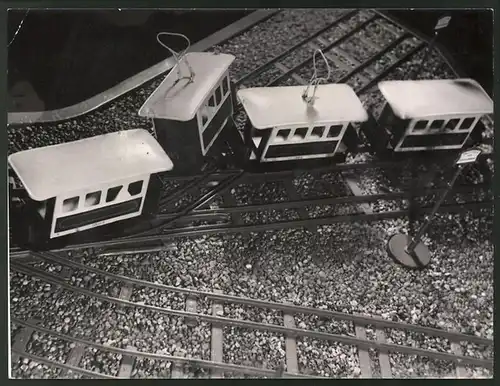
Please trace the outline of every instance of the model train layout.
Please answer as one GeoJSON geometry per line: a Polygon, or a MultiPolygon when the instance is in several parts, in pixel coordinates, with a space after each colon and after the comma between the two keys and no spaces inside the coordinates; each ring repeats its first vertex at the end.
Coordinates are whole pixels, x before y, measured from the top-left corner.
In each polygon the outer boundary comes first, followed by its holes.
{"type": "Polygon", "coordinates": [[[183,55],[170,73],[137,113],[153,120],[156,139],[145,132],[127,131],[99,136],[74,142],[19,152],[9,156],[9,163],[22,184],[26,203],[16,208],[21,220],[14,232],[22,235],[27,245],[39,248],[48,241],[132,218],[147,213],[152,214],[158,204],[160,184],[154,183],[156,174],[167,172],[180,176],[199,174],[209,158],[225,159],[244,170],[260,172],[324,167],[342,162],[363,143],[361,136],[367,137],[370,151],[385,159],[394,153],[460,151],[477,143],[484,128],[480,118],[493,112],[493,101],[478,83],[470,79],[411,80],[382,81],[377,85],[386,102],[380,116],[374,117],[367,112],[352,88],[346,84],[313,84],[313,97],[307,99],[308,86],[259,87],[242,89],[235,93],[229,77],[230,66],[234,59],[232,55],[197,52],[183,55]],[[243,131],[237,130],[233,117],[236,99],[240,101],[248,119],[243,131]],[[229,161],[225,152],[233,156],[229,161]]]}
{"type": "MultiPolygon", "coordinates": [[[[437,23],[422,35],[383,11],[363,9],[267,9],[254,12],[191,46],[188,37],[178,33],[159,33],[155,39],[170,52],[170,57],[96,96],[60,110],[12,112],[8,113],[9,215],[9,296],[11,376],[15,378],[197,378],[272,377],[315,378],[492,377],[494,361],[493,234],[493,103],[479,74],[466,73],[447,51],[435,44],[442,29],[456,33],[460,11],[436,15],[437,23]],[[189,42],[181,53],[170,47],[178,37],[189,42]]],[[[95,61],[106,43],[90,40],[86,52],[96,50],[95,61]]],[[[214,13],[195,10],[197,20],[210,19],[214,13]]],[[[145,48],[130,41],[129,48],[143,56],[145,48]]],[[[124,61],[108,65],[101,61],[102,69],[128,65],[124,61]]],[[[69,91],[73,83],[60,80],[69,91]]]]}

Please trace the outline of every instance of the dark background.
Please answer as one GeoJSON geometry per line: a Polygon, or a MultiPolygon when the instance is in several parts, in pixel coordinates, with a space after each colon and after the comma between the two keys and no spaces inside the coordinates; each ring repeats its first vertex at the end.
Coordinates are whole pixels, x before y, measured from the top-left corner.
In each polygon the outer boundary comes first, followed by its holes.
{"type": "MultiPolygon", "coordinates": [[[[9,88],[20,79],[28,79],[45,104],[45,109],[50,110],[68,106],[89,98],[113,86],[131,76],[161,61],[171,54],[156,42],[157,32],[169,32],[182,33],[188,36],[192,44],[221,29],[249,13],[242,11],[210,11],[206,12],[178,11],[158,12],[146,10],[122,11],[69,11],[30,11],[24,21],[23,26],[9,49],[8,60],[8,80],[9,88]],[[126,24],[127,12],[131,18],[132,23],[126,24]]],[[[9,41],[12,39],[19,23],[23,18],[25,11],[9,12],[8,23],[9,41]]],[[[176,51],[186,48],[187,43],[183,38],[166,36],[161,39],[176,51]]]]}
{"type": "MultiPolygon", "coordinates": [[[[9,48],[8,82],[10,87],[20,79],[27,79],[44,102],[46,111],[71,105],[91,97],[166,58],[170,54],[156,42],[156,33],[163,31],[186,33],[192,44],[246,15],[250,11],[147,11],[143,10],[127,11],[80,11],[30,11],[25,18],[22,28],[9,48]]],[[[491,96],[493,84],[492,60],[492,36],[493,20],[491,11],[453,11],[445,13],[453,16],[449,27],[439,34],[439,42],[444,45],[467,75],[479,81],[491,96]]],[[[387,11],[405,24],[428,36],[432,35],[437,18],[442,15],[443,11],[406,11],[387,11]]],[[[8,19],[8,36],[11,41],[20,22],[25,15],[25,11],[10,11],[8,19]]],[[[185,41],[179,38],[167,37],[169,46],[176,51],[185,48],[185,41]]]]}
{"type": "Polygon", "coordinates": [[[392,16],[398,18],[402,23],[431,37],[434,26],[438,18],[443,15],[450,15],[452,19],[448,27],[439,33],[438,42],[442,44],[451,55],[455,61],[464,71],[466,75],[480,82],[488,93],[492,96],[493,82],[493,12],[485,10],[461,11],[416,11],[393,11],[387,12],[392,16]]]}

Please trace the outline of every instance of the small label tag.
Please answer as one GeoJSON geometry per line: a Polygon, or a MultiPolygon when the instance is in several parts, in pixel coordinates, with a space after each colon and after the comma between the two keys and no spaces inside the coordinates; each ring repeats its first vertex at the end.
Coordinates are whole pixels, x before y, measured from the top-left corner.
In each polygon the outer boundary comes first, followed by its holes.
{"type": "Polygon", "coordinates": [[[439,19],[434,28],[435,31],[445,28],[449,25],[449,23],[451,20],[451,16],[446,16],[439,19]]]}
{"type": "Polygon", "coordinates": [[[473,149],[465,151],[461,154],[459,158],[456,162],[457,165],[464,164],[474,163],[477,159],[480,154],[481,154],[481,150],[477,149],[473,149]]]}

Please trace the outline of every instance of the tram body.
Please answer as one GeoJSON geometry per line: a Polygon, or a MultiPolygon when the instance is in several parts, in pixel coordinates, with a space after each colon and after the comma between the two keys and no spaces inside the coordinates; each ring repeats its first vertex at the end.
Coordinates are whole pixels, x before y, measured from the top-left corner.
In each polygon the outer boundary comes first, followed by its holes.
{"type": "Polygon", "coordinates": [[[22,244],[40,246],[52,240],[137,217],[147,213],[155,213],[160,190],[158,178],[159,173],[170,171],[173,167],[172,161],[151,135],[144,129],[117,132],[66,143],[23,151],[10,155],[8,161],[26,192],[25,201],[20,214],[20,221],[16,224],[21,232],[16,232],[24,240],[17,240],[22,244]]]}
{"type": "Polygon", "coordinates": [[[186,54],[166,77],[160,85],[149,97],[139,111],[139,115],[153,120],[154,128],[158,141],[176,165],[175,174],[185,175],[197,173],[205,163],[205,157],[213,150],[216,154],[215,145],[217,140],[224,128],[230,121],[233,114],[233,107],[229,74],[229,68],[235,58],[231,55],[200,52],[186,54]],[[193,74],[192,80],[178,76],[189,74],[191,70],[193,74]]]}
{"type": "Polygon", "coordinates": [[[23,151],[10,155],[7,162],[23,186],[16,188],[16,199],[10,201],[22,210],[10,214],[13,233],[23,238],[18,244],[45,248],[48,242],[91,231],[113,225],[127,227],[126,222],[157,213],[161,186],[159,175],[166,172],[180,176],[198,174],[210,157],[219,157],[229,143],[236,164],[253,171],[288,170],[321,167],[344,161],[349,153],[356,150],[360,142],[360,133],[364,134],[376,152],[395,154],[431,150],[457,150],[466,146],[470,137],[481,133],[481,116],[493,113],[493,102],[479,84],[471,79],[383,81],[377,85],[386,103],[378,119],[366,111],[353,89],[348,84],[317,84],[310,100],[305,86],[261,87],[241,89],[236,93],[230,79],[230,66],[235,59],[233,55],[193,52],[182,56],[174,67],[139,110],[139,115],[152,119],[156,138],[144,130],[127,130],[62,144],[23,151]],[[232,121],[236,97],[246,113],[247,121],[241,131],[232,121]]]}
{"type": "Polygon", "coordinates": [[[481,139],[481,134],[484,129],[481,119],[484,115],[493,113],[493,101],[481,86],[475,81],[471,79],[438,79],[436,80],[399,80],[383,81],[378,84],[379,89],[386,101],[385,105],[378,120],[377,132],[372,137],[379,142],[374,145],[379,148],[386,148],[396,152],[413,152],[435,150],[458,150],[463,148],[471,137],[476,141],[481,139]]]}
{"type": "Polygon", "coordinates": [[[351,87],[345,84],[318,85],[313,105],[309,105],[302,98],[305,86],[264,87],[242,89],[236,93],[249,119],[244,129],[244,140],[250,163],[254,165],[262,165],[268,167],[279,164],[284,167],[304,166],[308,163],[316,165],[334,160],[338,162],[344,160],[349,149],[357,144],[358,140],[354,124],[361,124],[368,120],[368,115],[351,87]]]}

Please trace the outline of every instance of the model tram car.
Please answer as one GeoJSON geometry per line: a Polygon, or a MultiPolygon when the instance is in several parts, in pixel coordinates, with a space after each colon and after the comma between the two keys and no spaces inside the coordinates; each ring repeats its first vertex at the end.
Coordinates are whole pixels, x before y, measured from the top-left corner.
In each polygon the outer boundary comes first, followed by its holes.
{"type": "Polygon", "coordinates": [[[23,151],[10,155],[8,161],[13,170],[20,180],[26,194],[22,198],[23,203],[10,215],[10,221],[13,227],[13,234],[18,236],[17,243],[41,249],[66,244],[70,235],[85,231],[97,230],[97,234],[103,235],[112,224],[156,213],[162,183],[157,179],[161,173],[169,171],[173,168],[173,163],[151,134],[144,130],[128,130],[93,137],[72,142],[23,151]]]}
{"type": "Polygon", "coordinates": [[[358,125],[368,121],[368,116],[361,102],[352,89],[347,84],[318,85],[315,96],[315,102],[312,107],[301,99],[305,87],[298,86],[249,88],[238,91],[237,97],[243,106],[248,118],[244,131],[244,142],[247,150],[248,164],[257,168],[261,164],[265,168],[284,168],[305,167],[311,165],[320,165],[322,161],[331,162],[332,159],[338,162],[344,161],[349,149],[353,150],[357,144],[357,133],[353,125],[358,125]]]}
{"type": "Polygon", "coordinates": [[[235,59],[232,55],[208,53],[188,53],[180,58],[172,70],[139,110],[139,116],[151,118],[156,139],[145,130],[128,130],[67,143],[19,152],[9,156],[9,164],[23,185],[24,196],[18,212],[11,212],[11,224],[18,228],[19,244],[43,245],[78,233],[93,231],[100,235],[113,231],[113,224],[125,227],[123,222],[138,221],[144,216],[156,213],[161,186],[158,177],[161,173],[184,175],[198,174],[209,157],[218,157],[228,147],[231,151],[236,165],[254,171],[316,167],[344,161],[347,155],[359,146],[361,133],[367,138],[372,151],[380,154],[462,149],[470,138],[482,134],[481,116],[493,113],[493,102],[477,82],[470,79],[383,81],[377,85],[386,102],[379,117],[375,117],[367,111],[351,87],[346,84],[316,84],[313,99],[305,100],[305,86],[260,87],[235,90],[230,81],[230,67],[235,59]],[[246,115],[246,123],[238,129],[233,118],[236,103],[240,103],[246,115]]]}
{"type": "Polygon", "coordinates": [[[158,141],[175,162],[181,161],[175,172],[181,174],[197,174],[206,161],[207,155],[220,155],[222,143],[228,143],[244,169],[267,171],[276,169],[302,168],[343,161],[348,153],[355,150],[360,143],[360,131],[368,140],[371,151],[379,154],[462,149],[470,138],[479,139],[483,129],[480,117],[493,112],[493,101],[478,83],[470,79],[382,81],[377,85],[386,103],[378,118],[367,112],[351,87],[346,84],[318,84],[313,105],[303,102],[304,86],[267,87],[245,88],[235,92],[230,81],[230,67],[235,58],[231,55],[208,53],[190,53],[184,56],[139,110],[141,116],[152,118],[158,141]],[[243,128],[238,129],[233,121],[234,105],[239,102],[246,114],[247,120],[243,128]]]}
{"type": "Polygon", "coordinates": [[[485,128],[481,120],[484,115],[493,113],[493,102],[487,93],[476,81],[469,79],[439,79],[431,80],[382,81],[377,85],[386,102],[376,125],[368,125],[366,133],[373,147],[380,152],[388,150],[395,152],[410,152],[434,150],[459,150],[466,146],[469,139],[475,142],[480,142],[485,128]]]}
{"type": "Polygon", "coordinates": [[[139,111],[140,116],[152,118],[154,128],[158,141],[176,164],[175,174],[186,174],[198,172],[204,163],[206,155],[217,153],[213,148],[222,131],[232,119],[233,111],[229,73],[229,68],[236,57],[226,54],[198,53],[187,53],[166,77],[160,85],[149,97],[139,111]]]}

